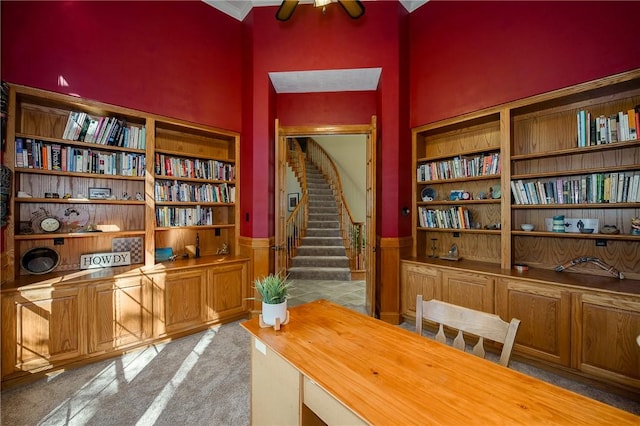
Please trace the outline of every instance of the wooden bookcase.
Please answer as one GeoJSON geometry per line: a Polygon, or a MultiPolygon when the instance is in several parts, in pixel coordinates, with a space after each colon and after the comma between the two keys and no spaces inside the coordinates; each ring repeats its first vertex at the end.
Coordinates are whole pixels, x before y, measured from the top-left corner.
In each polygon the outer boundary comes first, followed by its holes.
{"type": "Polygon", "coordinates": [[[493,263],[501,263],[501,200],[497,193],[502,183],[498,168],[501,154],[500,112],[469,117],[460,121],[455,120],[413,129],[413,153],[416,176],[414,183],[414,237],[414,256],[437,256],[445,254],[454,243],[467,258],[493,263]],[[467,217],[460,218],[460,212],[468,211],[467,217]],[[485,160],[491,160],[491,166],[485,165],[485,160]],[[457,214],[457,218],[451,224],[451,218],[457,214]]]}
{"type": "Polygon", "coordinates": [[[640,175],[640,138],[578,146],[579,112],[588,111],[592,117],[611,117],[640,106],[640,69],[627,72],[433,123],[413,129],[413,163],[416,174],[413,183],[413,256],[401,260],[401,303],[403,316],[415,319],[415,298],[420,294],[468,307],[496,313],[506,320],[516,317],[522,321],[516,339],[515,354],[552,370],[598,381],[636,399],[640,388],[640,355],[628,348],[637,347],[636,339],[640,332],[640,235],[632,234],[631,220],[640,216],[640,199],[612,201],[611,190],[614,180],[622,174],[627,177],[640,175]],[[417,173],[422,165],[499,152],[502,164],[500,175],[453,178],[424,182],[417,173]],[[454,206],[468,208],[481,227],[477,229],[433,229],[420,222],[421,209],[442,209],[454,206]],[[599,230],[593,233],[553,232],[546,223],[555,216],[565,216],[565,223],[597,220],[599,230]],[[555,268],[579,257],[597,258],[624,274],[624,280],[589,262],[579,263],[559,273],[555,268]],[[540,183],[538,200],[516,196],[511,186],[540,183]],[[437,255],[443,255],[455,242],[462,260],[452,261],[430,257],[435,238],[437,255]],[[477,200],[478,193],[500,184],[501,199],[477,200]],[[449,201],[451,190],[470,192],[472,199],[449,201]],[[435,201],[422,201],[426,186],[436,193],[435,201]],[[615,226],[619,233],[613,234],[601,232],[605,225],[615,226]],[[500,222],[500,230],[487,230],[484,225],[500,222]],[[534,224],[533,231],[521,230],[521,224],[534,224]],[[565,190],[576,197],[569,202],[565,197],[565,190]],[[529,267],[524,271],[514,269],[516,265],[529,267]],[[550,186],[551,182],[556,184],[555,194],[550,186]],[[560,203],[559,186],[564,194],[560,203]]]}
{"type": "Polygon", "coordinates": [[[154,187],[155,209],[155,238],[157,247],[172,247],[180,253],[184,252],[186,245],[194,246],[199,241],[200,256],[215,255],[226,245],[230,253],[237,253],[239,211],[236,207],[239,173],[237,160],[239,151],[239,136],[231,133],[212,132],[203,127],[193,126],[187,127],[168,120],[156,120],[155,125],[154,187]]]}
{"type": "Polygon", "coordinates": [[[80,270],[80,254],[115,251],[114,239],[125,239],[124,244],[137,244],[138,256],[132,256],[134,266],[153,266],[155,247],[171,247],[176,255],[181,256],[186,252],[186,246],[195,246],[198,235],[200,256],[216,255],[226,244],[230,256],[237,252],[239,232],[238,227],[239,134],[235,133],[92,101],[21,86],[11,86],[10,91],[7,142],[3,163],[14,171],[9,207],[10,223],[3,229],[2,270],[2,283],[31,275],[21,267],[21,256],[34,247],[48,247],[59,253],[59,263],[53,272],[39,277],[42,281],[61,273],[80,270]],[[113,144],[89,142],[91,138],[63,137],[71,113],[86,113],[98,121],[102,118],[115,118],[129,130],[135,128],[136,142],[113,144]],[[182,185],[182,191],[188,193],[194,188],[211,187],[224,187],[229,195],[223,200],[191,197],[189,201],[156,197],[156,187],[163,185],[182,185]],[[209,221],[157,223],[160,211],[183,212],[185,217],[197,211],[208,213],[209,221]],[[209,175],[189,176],[190,168],[195,162],[219,166],[227,175],[220,177],[217,170],[208,170],[209,175]],[[174,165],[182,170],[173,170],[173,177],[156,173],[156,158],[173,159],[174,165]],[[44,232],[38,225],[44,216],[57,218],[63,224],[55,232],[44,232]],[[108,189],[112,197],[97,200],[90,197],[91,188],[108,189]],[[39,166],[38,159],[45,163],[52,150],[57,152],[55,160],[39,166]],[[70,157],[85,156],[75,164],[70,157]],[[19,159],[19,151],[30,152],[19,159]],[[116,170],[109,166],[115,161],[118,166],[116,170]],[[65,164],[58,168],[56,162],[65,164]],[[188,173],[180,179],[180,173],[188,173]]]}
{"type": "MultiPolygon", "coordinates": [[[[547,199],[548,205],[539,196],[536,204],[523,204],[511,203],[512,239],[512,263],[525,263],[530,266],[551,269],[578,256],[598,257],[630,278],[640,279],[640,235],[632,235],[631,218],[640,217],[640,201],[597,202],[604,198],[603,194],[588,194],[590,189],[597,190],[596,180],[602,180],[600,192],[604,190],[604,181],[616,176],[640,174],[640,140],[636,138],[631,140],[577,147],[577,111],[588,110],[592,118],[600,116],[610,117],[621,111],[627,112],[640,104],[640,79],[635,72],[618,79],[611,79],[610,85],[594,83],[557,97],[545,98],[511,109],[511,121],[513,136],[511,142],[511,182],[554,183],[556,195],[560,186],[565,186],[563,200],[547,199]],[[586,234],[571,232],[550,232],[545,222],[557,215],[563,215],[566,219],[597,219],[599,226],[598,233],[586,234]],[[604,234],[601,229],[606,225],[615,225],[620,234],[604,234]],[[535,224],[535,231],[524,231],[519,228],[522,223],[535,224]],[[569,203],[566,196],[570,198],[573,188],[573,202],[569,203]]],[[[605,271],[588,264],[583,264],[573,269],[604,275],[605,271]]]]}
{"type": "Polygon", "coordinates": [[[248,315],[249,259],[239,255],[239,137],[237,133],[92,101],[11,84],[9,95],[9,113],[3,164],[12,171],[8,224],[2,230],[1,336],[3,352],[1,367],[2,387],[33,380],[54,370],[110,357],[133,348],[199,331],[210,326],[243,318],[248,315]],[[66,125],[74,114],[88,114],[99,123],[101,118],[124,129],[111,143],[94,143],[90,123],[83,137],[69,136],[66,125]],[[45,274],[32,274],[22,266],[21,257],[31,248],[56,250],[60,263],[45,274]],[[80,264],[82,254],[130,251],[132,264],[107,268],[83,269],[80,264]],[[155,249],[170,247],[178,259],[156,263],[155,249]],[[59,229],[42,230],[40,220],[50,216],[63,223],[59,229]],[[201,191],[205,188],[225,187],[225,199],[213,198],[213,191],[201,191]],[[158,218],[167,211],[181,212],[164,223],[158,218]],[[198,242],[200,258],[189,251],[198,242]]]}
{"type": "MultiPolygon", "coordinates": [[[[630,176],[640,173],[640,139],[578,147],[577,142],[578,125],[576,116],[578,111],[588,110],[592,117],[609,116],[630,110],[640,104],[640,70],[628,72],[419,127],[413,129],[413,161],[416,177],[413,182],[413,257],[430,258],[435,243],[436,255],[443,255],[455,242],[462,258],[498,265],[509,270],[513,264],[526,264],[532,268],[552,269],[578,256],[596,257],[613,266],[629,278],[640,279],[640,235],[631,234],[631,218],[640,217],[640,200],[632,202],[587,202],[518,204],[512,194],[511,183],[574,181],[609,177],[613,172],[630,176]],[[421,169],[432,164],[448,163],[450,168],[455,168],[457,162],[480,155],[485,157],[492,154],[500,154],[501,174],[448,178],[425,181],[420,177],[421,169]],[[441,210],[467,208],[476,224],[467,229],[434,228],[421,223],[420,216],[425,209],[441,210]],[[547,219],[561,214],[567,219],[597,219],[601,230],[604,225],[615,225],[620,234],[553,232],[547,229],[547,219]],[[470,199],[450,200],[451,191],[469,192],[470,199]],[[487,197],[490,188],[502,190],[500,199],[487,197]],[[423,201],[424,191],[436,193],[435,201],[423,201]],[[519,226],[525,223],[534,224],[535,231],[523,231],[519,226]]],[[[574,269],[591,274],[607,275],[606,271],[586,263],[574,269]]]]}

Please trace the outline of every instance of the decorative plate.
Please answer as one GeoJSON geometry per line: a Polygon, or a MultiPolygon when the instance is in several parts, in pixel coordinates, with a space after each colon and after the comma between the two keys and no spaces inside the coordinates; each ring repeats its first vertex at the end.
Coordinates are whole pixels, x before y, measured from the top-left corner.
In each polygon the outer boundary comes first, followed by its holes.
{"type": "Polygon", "coordinates": [[[86,209],[81,209],[79,210],[73,207],[64,207],[64,206],[56,211],[55,216],[61,221],[63,228],[68,232],[72,232],[84,228],[87,224],[89,220],[89,214],[86,209]]]}
{"type": "Polygon", "coordinates": [[[431,201],[435,200],[436,196],[436,191],[432,188],[430,187],[426,187],[422,189],[421,194],[422,201],[431,201]]]}
{"type": "Polygon", "coordinates": [[[60,261],[60,257],[57,251],[47,247],[37,247],[29,250],[22,255],[20,263],[24,270],[32,274],[39,275],[48,273],[54,270],[58,265],[60,261]]]}

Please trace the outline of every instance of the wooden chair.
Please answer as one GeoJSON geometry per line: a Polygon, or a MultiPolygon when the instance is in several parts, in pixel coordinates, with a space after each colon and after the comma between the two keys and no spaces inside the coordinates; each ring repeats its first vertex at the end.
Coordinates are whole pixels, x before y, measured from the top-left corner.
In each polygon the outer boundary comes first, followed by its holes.
{"type": "Polygon", "coordinates": [[[499,364],[508,367],[514,343],[520,320],[514,318],[509,323],[504,321],[497,315],[478,311],[436,300],[423,301],[422,296],[418,294],[416,304],[416,333],[422,335],[422,327],[424,319],[437,323],[439,327],[435,340],[446,344],[446,338],[443,328],[445,326],[457,329],[458,333],[453,342],[454,347],[464,351],[466,344],[462,333],[466,333],[480,337],[477,343],[473,348],[473,354],[485,358],[484,339],[488,339],[503,344],[499,364]]]}

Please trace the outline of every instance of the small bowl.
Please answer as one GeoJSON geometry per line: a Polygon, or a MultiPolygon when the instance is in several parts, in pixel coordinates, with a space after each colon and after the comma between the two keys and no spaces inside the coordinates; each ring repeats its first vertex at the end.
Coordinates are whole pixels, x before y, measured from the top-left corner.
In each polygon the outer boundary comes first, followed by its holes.
{"type": "Polygon", "coordinates": [[[590,234],[594,232],[594,228],[582,228],[581,230],[580,228],[580,233],[586,234],[590,234]]]}
{"type": "Polygon", "coordinates": [[[534,230],[535,226],[536,225],[532,224],[524,223],[526,224],[521,224],[521,229],[525,231],[530,231],[534,230]]]}

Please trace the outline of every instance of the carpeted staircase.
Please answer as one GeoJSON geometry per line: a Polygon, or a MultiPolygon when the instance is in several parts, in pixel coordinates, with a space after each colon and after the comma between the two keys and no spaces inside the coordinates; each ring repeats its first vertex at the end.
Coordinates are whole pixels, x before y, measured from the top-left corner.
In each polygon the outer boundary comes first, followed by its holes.
{"type": "Polygon", "coordinates": [[[295,279],[332,280],[351,281],[349,262],[340,232],[340,226],[338,210],[333,191],[320,172],[311,162],[307,161],[306,165],[307,187],[309,199],[309,219],[306,234],[297,250],[297,254],[292,260],[292,267],[288,269],[289,279],[295,279]]]}

